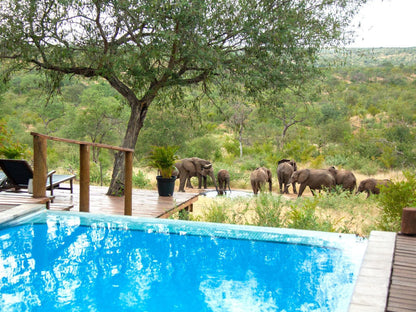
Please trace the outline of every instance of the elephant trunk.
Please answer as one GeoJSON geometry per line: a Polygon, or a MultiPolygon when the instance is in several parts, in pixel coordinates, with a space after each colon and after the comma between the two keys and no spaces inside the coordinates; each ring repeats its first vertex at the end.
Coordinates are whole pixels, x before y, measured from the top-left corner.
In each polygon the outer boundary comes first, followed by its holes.
{"type": "Polygon", "coordinates": [[[219,193],[218,189],[214,173],[213,172],[209,174],[215,186],[215,188],[218,194],[218,191],[219,193]]]}

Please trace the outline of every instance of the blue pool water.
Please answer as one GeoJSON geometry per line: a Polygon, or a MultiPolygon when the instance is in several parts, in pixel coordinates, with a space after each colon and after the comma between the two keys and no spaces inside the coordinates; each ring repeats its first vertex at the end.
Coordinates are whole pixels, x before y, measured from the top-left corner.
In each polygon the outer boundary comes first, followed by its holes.
{"type": "Polygon", "coordinates": [[[0,311],[220,311],[347,311],[366,243],[351,235],[266,228],[125,217],[107,217],[78,213],[43,212],[0,227],[0,311]]]}

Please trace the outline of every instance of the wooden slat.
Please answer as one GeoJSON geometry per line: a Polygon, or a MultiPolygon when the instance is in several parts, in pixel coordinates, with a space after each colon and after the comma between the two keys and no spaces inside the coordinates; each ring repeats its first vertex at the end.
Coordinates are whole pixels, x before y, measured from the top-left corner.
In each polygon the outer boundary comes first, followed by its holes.
{"type": "Polygon", "coordinates": [[[386,310],[392,312],[416,311],[416,237],[403,235],[398,235],[397,234],[391,281],[389,292],[388,302],[386,310]]]}
{"type": "MultiPolygon", "coordinates": [[[[132,215],[140,217],[167,218],[174,213],[180,210],[192,207],[193,203],[197,201],[199,193],[183,192],[174,192],[173,197],[159,197],[157,190],[145,190],[133,189],[132,194],[132,215]]],[[[110,196],[106,195],[107,187],[94,186],[90,186],[90,212],[94,213],[116,215],[124,215],[124,197],[110,196]]],[[[79,185],[74,183],[74,194],[64,190],[54,190],[54,201],[50,205],[50,209],[55,210],[66,210],[70,208],[71,211],[79,211],[79,185]]],[[[39,203],[38,199],[33,199],[29,193],[20,193],[0,192],[0,207],[10,208],[18,204],[29,203],[39,203]]]]}
{"type": "Polygon", "coordinates": [[[134,152],[134,150],[129,148],[119,147],[105,144],[82,141],[70,139],[56,137],[42,134],[34,132],[29,133],[33,136],[41,137],[50,140],[68,143],[82,145],[94,146],[95,147],[108,149],[127,152],[134,152]]]}

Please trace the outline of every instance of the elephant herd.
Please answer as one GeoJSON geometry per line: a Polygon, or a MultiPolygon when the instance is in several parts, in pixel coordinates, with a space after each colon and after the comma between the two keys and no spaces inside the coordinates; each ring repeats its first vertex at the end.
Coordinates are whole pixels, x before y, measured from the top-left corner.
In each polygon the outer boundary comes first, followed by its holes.
{"type": "Polygon", "coordinates": [[[300,184],[298,198],[302,195],[306,187],[308,186],[314,196],[316,189],[320,191],[326,189],[330,190],[335,188],[338,186],[344,190],[353,193],[356,188],[356,194],[363,192],[367,193],[367,199],[370,194],[379,194],[380,190],[380,185],[387,185],[392,182],[388,179],[379,179],[369,178],[361,181],[357,189],[357,182],[355,175],[350,170],[338,170],[332,166],[327,169],[307,169],[297,170],[297,166],[295,161],[286,159],[282,159],[278,163],[277,173],[279,184],[280,193],[289,193],[288,188],[291,183],[292,185],[294,194],[297,194],[296,183],[300,184]],[[282,185],[285,188],[282,190],[282,185]]]}
{"type": "MultiPolygon", "coordinates": [[[[334,189],[337,186],[352,193],[356,189],[356,194],[363,192],[367,192],[367,197],[371,194],[379,194],[380,190],[380,185],[387,185],[392,182],[388,179],[377,179],[371,178],[361,181],[357,189],[357,181],[355,176],[351,171],[345,170],[337,170],[334,166],[327,169],[304,169],[298,170],[296,162],[288,159],[283,159],[278,162],[277,173],[280,193],[289,194],[289,186],[292,185],[293,193],[300,197],[308,186],[314,196],[316,190],[334,189]],[[296,187],[296,183],[300,184],[298,193],[296,187]]],[[[215,177],[212,163],[206,160],[195,157],[179,160],[175,165],[176,169],[175,174],[180,181],[179,189],[180,193],[185,191],[185,186],[192,189],[191,178],[198,177],[198,188],[202,187],[207,188],[207,175],[211,178],[219,195],[223,195],[227,190],[231,192],[230,185],[230,175],[228,171],[224,169],[218,171],[217,175],[218,187],[215,177]]],[[[254,195],[259,193],[267,183],[269,192],[272,192],[272,171],[264,167],[258,167],[250,173],[250,181],[254,195]]]]}

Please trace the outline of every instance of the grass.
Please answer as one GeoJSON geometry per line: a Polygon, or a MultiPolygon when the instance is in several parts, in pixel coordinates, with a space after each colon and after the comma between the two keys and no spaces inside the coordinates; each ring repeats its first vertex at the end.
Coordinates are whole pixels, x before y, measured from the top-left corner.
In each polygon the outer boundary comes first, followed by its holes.
{"type": "Polygon", "coordinates": [[[364,194],[357,196],[344,193],[334,194],[323,193],[315,197],[309,196],[298,198],[289,198],[276,193],[270,194],[265,193],[255,197],[239,198],[211,198],[201,197],[194,205],[194,212],[189,216],[189,220],[199,221],[262,226],[291,228],[356,234],[360,236],[367,237],[371,231],[377,229],[377,222],[381,210],[378,206],[377,201],[372,198],[366,199],[364,194]]]}
{"type": "MultiPolygon", "coordinates": [[[[298,198],[293,194],[289,196],[283,196],[277,193],[259,195],[255,197],[237,198],[216,198],[200,197],[194,205],[194,212],[186,216],[188,220],[234,224],[292,228],[354,234],[366,237],[374,230],[387,230],[380,221],[383,217],[383,209],[377,196],[371,196],[367,199],[365,194],[354,195],[347,192],[328,193],[324,192],[314,197],[307,188],[302,197],[298,198]]],[[[389,178],[395,181],[403,181],[403,174],[398,172],[381,172],[371,177],[380,178],[389,178]]],[[[243,178],[232,182],[231,189],[239,188],[251,192],[250,186],[244,183],[247,179],[243,178]]],[[[369,176],[357,174],[357,183],[369,176]]],[[[277,189],[277,181],[275,181],[273,189],[277,189]]]]}

